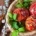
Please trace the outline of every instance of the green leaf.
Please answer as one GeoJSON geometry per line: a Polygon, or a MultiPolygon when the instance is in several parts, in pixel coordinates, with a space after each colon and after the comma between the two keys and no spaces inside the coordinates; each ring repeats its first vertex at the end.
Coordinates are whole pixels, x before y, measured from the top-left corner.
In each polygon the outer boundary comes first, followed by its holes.
{"type": "Polygon", "coordinates": [[[22,3],[23,1],[22,0],[18,0],[18,3],[22,3]]]}
{"type": "Polygon", "coordinates": [[[20,33],[21,32],[25,32],[25,28],[23,27],[22,27],[18,29],[20,33]]]}
{"type": "Polygon", "coordinates": [[[13,15],[9,12],[8,11],[8,15],[11,19],[13,15]]]}
{"type": "Polygon", "coordinates": [[[24,4],[23,2],[23,6],[26,8],[29,8],[30,4],[30,3],[25,2],[24,4]]]}
{"type": "Polygon", "coordinates": [[[21,3],[19,3],[17,4],[16,5],[17,8],[22,8],[23,6],[23,4],[21,3]]]}
{"type": "Polygon", "coordinates": [[[19,28],[23,26],[21,22],[19,22],[16,24],[20,27],[19,28]]]}
{"type": "Polygon", "coordinates": [[[12,25],[12,26],[14,29],[18,29],[19,28],[17,24],[17,22],[13,22],[12,25]]]}
{"type": "Polygon", "coordinates": [[[24,2],[31,2],[31,0],[24,0],[24,2]]]}
{"type": "Polygon", "coordinates": [[[18,36],[19,32],[15,30],[16,31],[11,32],[11,36],[18,36]]]}
{"type": "Polygon", "coordinates": [[[16,20],[17,18],[17,14],[13,14],[13,20],[16,20]]]}

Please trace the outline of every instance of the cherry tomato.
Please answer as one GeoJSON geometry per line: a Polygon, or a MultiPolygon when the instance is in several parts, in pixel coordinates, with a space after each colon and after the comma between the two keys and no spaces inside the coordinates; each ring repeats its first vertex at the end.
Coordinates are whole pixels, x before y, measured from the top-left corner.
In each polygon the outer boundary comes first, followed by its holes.
{"type": "Polygon", "coordinates": [[[30,10],[30,14],[36,16],[36,2],[32,4],[31,3],[30,10]]]}
{"type": "Polygon", "coordinates": [[[23,8],[18,8],[16,9],[12,12],[18,14],[17,20],[20,21],[24,19],[25,20],[29,15],[29,13],[27,9],[23,8]]]}
{"type": "Polygon", "coordinates": [[[34,22],[33,24],[34,20],[31,16],[27,18],[25,24],[26,22],[26,29],[30,31],[34,30],[34,25],[33,27],[34,22]]]}
{"type": "Polygon", "coordinates": [[[17,18],[17,21],[23,21],[21,20],[26,19],[21,15],[20,14],[17,18]]]}

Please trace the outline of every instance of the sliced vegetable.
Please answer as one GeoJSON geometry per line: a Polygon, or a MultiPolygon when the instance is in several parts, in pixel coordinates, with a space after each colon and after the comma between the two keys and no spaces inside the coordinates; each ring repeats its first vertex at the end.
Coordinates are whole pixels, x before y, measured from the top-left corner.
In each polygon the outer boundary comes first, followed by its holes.
{"type": "Polygon", "coordinates": [[[17,21],[22,21],[24,19],[25,20],[29,15],[29,13],[27,9],[23,8],[17,8],[12,12],[18,14],[17,21]]]}
{"type": "Polygon", "coordinates": [[[27,30],[31,31],[34,30],[34,25],[32,24],[35,24],[33,20],[34,20],[30,15],[29,19],[28,17],[25,23],[27,23],[25,25],[27,30]]]}

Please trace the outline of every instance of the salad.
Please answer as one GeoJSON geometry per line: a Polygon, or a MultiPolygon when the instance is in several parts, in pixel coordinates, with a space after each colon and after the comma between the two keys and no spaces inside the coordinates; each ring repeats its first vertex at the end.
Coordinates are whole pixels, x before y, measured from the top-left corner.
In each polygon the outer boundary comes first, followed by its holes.
{"type": "Polygon", "coordinates": [[[25,0],[21,1],[23,0],[18,0],[18,1],[14,6],[15,8],[14,9],[12,8],[14,10],[12,10],[7,13],[8,17],[8,23],[10,24],[11,28],[15,29],[14,30],[11,34],[11,36],[18,36],[18,35],[21,31],[21,33],[25,32],[24,33],[28,31],[32,32],[32,31],[36,30],[36,3],[31,4],[31,0],[25,0]],[[35,6],[34,7],[34,5],[35,5],[35,6]]]}

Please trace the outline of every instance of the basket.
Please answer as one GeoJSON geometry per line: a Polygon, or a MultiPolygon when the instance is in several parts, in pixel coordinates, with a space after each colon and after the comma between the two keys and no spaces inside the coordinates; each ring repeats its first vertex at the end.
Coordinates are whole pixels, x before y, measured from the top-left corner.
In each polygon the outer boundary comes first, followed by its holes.
{"type": "MultiPolygon", "coordinates": [[[[9,12],[14,9],[15,6],[14,6],[17,2],[17,0],[16,0],[14,1],[13,1],[7,11],[6,18],[6,23],[10,25],[9,23],[8,22],[8,12],[9,12]]],[[[19,33],[18,36],[36,36],[36,30],[34,30],[34,31],[22,33],[19,33]]],[[[36,0],[35,1],[33,0],[32,0],[31,4],[34,3],[36,0]]],[[[13,33],[13,28],[11,29],[12,31],[13,33]]],[[[11,27],[12,26],[10,26],[10,27],[11,27]]]]}

